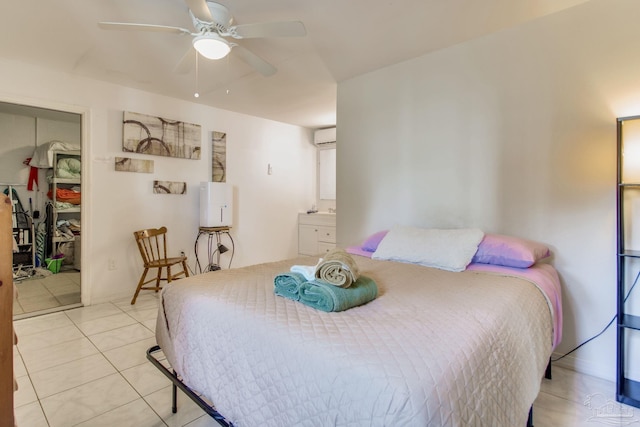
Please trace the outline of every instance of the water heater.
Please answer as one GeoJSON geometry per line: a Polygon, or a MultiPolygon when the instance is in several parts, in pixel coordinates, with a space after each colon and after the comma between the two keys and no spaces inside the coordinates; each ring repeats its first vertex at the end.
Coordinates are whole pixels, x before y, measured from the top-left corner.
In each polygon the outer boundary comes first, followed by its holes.
{"type": "Polygon", "coordinates": [[[217,182],[201,182],[200,189],[200,227],[218,227],[231,226],[233,211],[232,200],[233,194],[231,185],[227,183],[217,182]]]}

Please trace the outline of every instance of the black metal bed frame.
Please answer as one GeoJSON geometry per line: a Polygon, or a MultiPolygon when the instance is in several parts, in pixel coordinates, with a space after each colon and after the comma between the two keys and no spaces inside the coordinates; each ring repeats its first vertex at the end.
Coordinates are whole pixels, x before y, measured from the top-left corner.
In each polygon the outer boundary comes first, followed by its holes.
{"type": "Polygon", "coordinates": [[[147,349],[147,359],[167,377],[172,381],[172,413],[177,413],[177,388],[179,388],[192,400],[212,418],[222,426],[227,427],[232,427],[235,426],[222,415],[208,402],[203,399],[195,392],[185,384],[173,370],[171,371],[158,360],[154,354],[161,350],[160,345],[156,345],[147,349]]]}
{"type": "MultiPolygon", "coordinates": [[[[179,388],[202,409],[212,418],[222,426],[227,427],[234,427],[233,423],[229,421],[214,408],[213,405],[203,399],[199,395],[186,385],[184,384],[175,371],[170,370],[157,359],[154,354],[162,349],[159,345],[155,345],[147,350],[147,359],[163,373],[168,378],[172,381],[172,413],[177,413],[177,388],[179,388]]],[[[533,420],[533,405],[530,409],[526,427],[534,427],[533,420]]],[[[545,379],[552,379],[551,372],[551,359],[550,359],[545,372],[545,379]]]]}

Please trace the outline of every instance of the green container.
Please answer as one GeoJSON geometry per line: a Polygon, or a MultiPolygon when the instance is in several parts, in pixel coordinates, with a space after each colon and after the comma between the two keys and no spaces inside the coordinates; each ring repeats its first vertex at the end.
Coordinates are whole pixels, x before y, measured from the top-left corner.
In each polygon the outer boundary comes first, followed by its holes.
{"type": "Polygon", "coordinates": [[[60,270],[61,265],[64,258],[60,258],[54,259],[50,258],[46,258],[45,260],[47,268],[47,269],[51,271],[52,273],[57,274],[60,270]]]}

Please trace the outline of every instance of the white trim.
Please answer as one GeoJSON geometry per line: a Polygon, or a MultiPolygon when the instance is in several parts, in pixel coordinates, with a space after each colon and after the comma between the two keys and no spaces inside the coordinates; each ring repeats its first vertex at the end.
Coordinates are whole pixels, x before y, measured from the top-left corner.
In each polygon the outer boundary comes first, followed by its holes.
{"type": "MultiPolygon", "coordinates": [[[[614,382],[615,382],[615,367],[607,366],[591,362],[587,360],[578,358],[570,355],[556,362],[552,362],[552,367],[555,365],[575,371],[579,373],[588,375],[614,382]]],[[[553,359],[559,358],[563,354],[554,352],[551,357],[553,359]]]]}

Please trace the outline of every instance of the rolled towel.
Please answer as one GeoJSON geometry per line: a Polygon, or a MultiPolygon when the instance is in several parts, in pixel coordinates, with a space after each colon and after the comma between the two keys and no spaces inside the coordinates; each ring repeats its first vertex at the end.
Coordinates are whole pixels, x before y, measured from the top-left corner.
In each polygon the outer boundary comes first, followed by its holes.
{"type": "Polygon", "coordinates": [[[300,297],[299,292],[300,285],[303,284],[306,280],[302,274],[293,272],[283,273],[277,275],[274,280],[274,290],[275,294],[295,301],[298,301],[300,297]]]}
{"type": "Polygon", "coordinates": [[[335,286],[319,280],[309,281],[302,284],[299,289],[299,302],[316,309],[327,312],[337,312],[368,303],[377,297],[378,290],[377,285],[374,280],[364,276],[361,276],[347,289],[335,286]]]}
{"type": "Polygon", "coordinates": [[[328,252],[318,264],[315,271],[315,278],[320,279],[332,285],[344,288],[348,288],[354,282],[359,278],[359,269],[354,259],[344,249],[335,248],[328,252]]]}
{"type": "Polygon", "coordinates": [[[290,269],[291,272],[302,274],[307,281],[312,280],[316,277],[315,276],[316,265],[312,266],[302,265],[293,265],[290,269]]]}

